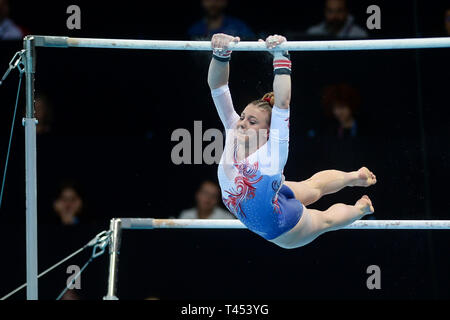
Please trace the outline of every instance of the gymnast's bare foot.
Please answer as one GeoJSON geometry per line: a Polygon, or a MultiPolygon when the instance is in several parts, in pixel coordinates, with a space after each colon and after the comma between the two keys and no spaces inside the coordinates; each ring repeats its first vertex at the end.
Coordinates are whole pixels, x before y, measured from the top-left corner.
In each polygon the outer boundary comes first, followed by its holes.
{"type": "Polygon", "coordinates": [[[359,209],[361,211],[362,215],[366,215],[371,214],[374,212],[374,208],[370,199],[367,195],[365,195],[359,199],[355,204],[355,207],[359,209]]]}
{"type": "Polygon", "coordinates": [[[355,176],[354,177],[349,185],[354,186],[368,187],[376,183],[377,182],[376,177],[368,168],[364,167],[362,167],[357,171],[351,173],[355,176]]]}

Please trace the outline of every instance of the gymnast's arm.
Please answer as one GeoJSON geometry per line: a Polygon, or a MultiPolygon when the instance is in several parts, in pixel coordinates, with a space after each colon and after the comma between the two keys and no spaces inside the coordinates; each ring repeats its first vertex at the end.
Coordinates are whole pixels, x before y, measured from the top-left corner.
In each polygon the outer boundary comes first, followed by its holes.
{"type": "Polygon", "coordinates": [[[235,37],[221,33],[217,33],[219,34],[214,34],[211,40],[211,47],[213,50],[213,54],[214,56],[210,64],[208,75],[208,83],[211,89],[216,89],[224,85],[228,84],[229,74],[229,62],[231,54],[231,51],[229,47],[230,43],[237,43],[240,41],[240,37],[235,37]]]}
{"type": "MultiPolygon", "coordinates": [[[[274,105],[281,109],[288,109],[290,104],[291,94],[291,62],[287,51],[283,53],[279,51],[274,53],[274,73],[275,73],[273,85],[274,97],[274,105]]],[[[287,41],[285,37],[277,35],[270,37],[266,40],[266,45],[273,48],[278,45],[286,41],[287,41]]]]}
{"type": "MultiPolygon", "coordinates": [[[[276,170],[277,173],[282,173],[284,166],[286,163],[288,155],[289,135],[289,118],[290,110],[289,110],[291,95],[291,62],[288,52],[277,51],[273,53],[274,57],[273,61],[274,73],[273,92],[274,90],[274,105],[272,110],[270,132],[269,140],[272,142],[268,145],[277,149],[271,149],[271,156],[276,157],[278,159],[272,158],[272,161],[279,160],[275,162],[272,162],[272,169],[276,170]]],[[[286,41],[285,37],[277,35],[269,36],[266,40],[266,46],[271,49],[286,41]]]]}
{"type": "Polygon", "coordinates": [[[229,74],[229,62],[227,61],[220,61],[212,57],[211,62],[209,67],[208,76],[208,84],[211,90],[216,89],[220,87],[228,84],[229,74]]]}
{"type": "Polygon", "coordinates": [[[275,74],[274,79],[273,86],[275,103],[274,101],[275,106],[281,109],[288,109],[290,104],[291,94],[291,79],[290,75],[286,74],[275,74]]]}
{"type": "Polygon", "coordinates": [[[239,117],[234,109],[230,92],[228,87],[229,71],[229,61],[231,52],[228,48],[230,42],[239,42],[239,37],[234,37],[223,34],[216,34],[212,37],[211,44],[214,51],[209,68],[208,75],[208,82],[215,105],[221,120],[225,127],[226,128],[231,128],[233,124],[239,117]],[[223,49],[221,52],[216,50],[219,48],[223,49]]]}
{"type": "MultiPolygon", "coordinates": [[[[282,173],[284,167],[287,161],[288,153],[289,131],[289,116],[290,112],[289,108],[291,91],[291,78],[289,74],[275,74],[273,83],[274,97],[274,105],[272,110],[269,141],[276,143],[277,151],[271,148],[271,155],[278,158],[278,161],[272,162],[273,166],[277,173],[282,173]]],[[[270,143],[270,147],[274,147],[274,143],[270,143]]]]}

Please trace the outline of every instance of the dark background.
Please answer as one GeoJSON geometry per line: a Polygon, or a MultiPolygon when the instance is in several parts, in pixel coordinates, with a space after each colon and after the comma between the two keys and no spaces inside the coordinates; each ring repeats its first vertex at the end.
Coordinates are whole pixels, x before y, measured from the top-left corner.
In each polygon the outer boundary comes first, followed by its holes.
{"type": "MultiPolygon", "coordinates": [[[[173,165],[170,156],[174,144],[169,137],[176,128],[187,128],[192,134],[195,119],[203,121],[203,132],[210,128],[221,128],[206,81],[210,52],[37,48],[36,91],[47,94],[54,108],[55,120],[50,134],[38,137],[38,180],[39,272],[83,245],[97,233],[107,228],[112,217],[171,217],[194,205],[193,192],[204,178],[216,179],[217,165],[173,165]],[[88,221],[78,226],[63,227],[53,223],[52,203],[58,182],[67,178],[77,178],[85,189],[88,221]]],[[[285,170],[286,180],[303,180],[318,171],[331,168],[348,171],[367,165],[377,176],[378,184],[368,189],[347,189],[322,199],[311,207],[324,209],[336,202],[353,203],[364,193],[370,195],[376,210],[374,219],[448,219],[450,166],[448,103],[449,49],[328,52],[296,52],[291,54],[293,64],[290,154],[285,170]],[[361,115],[367,134],[351,140],[340,140],[320,133],[326,124],[320,103],[321,89],[326,85],[342,81],[349,82],[360,90],[363,99],[361,115]]],[[[282,250],[247,231],[225,230],[124,231],[119,278],[119,297],[123,299],[142,299],[151,296],[167,299],[186,298],[387,299],[450,298],[450,261],[448,254],[450,237],[447,231],[340,231],[324,235],[308,246],[294,250],[282,250]],[[366,286],[366,267],[379,264],[382,272],[382,290],[369,291],[366,286]]],[[[202,15],[199,1],[168,2],[47,1],[12,1],[11,17],[31,34],[46,35],[139,39],[187,39],[186,29],[202,15]],[[78,3],[82,13],[82,29],[75,32],[66,28],[66,7],[78,3]]],[[[1,224],[0,297],[25,281],[25,218],[24,133],[21,124],[25,102],[22,89],[3,203],[0,212],[1,224]]],[[[350,8],[360,26],[365,26],[367,5],[378,4],[382,13],[382,30],[369,31],[370,38],[391,38],[443,36],[444,3],[437,1],[352,1],[350,8]]],[[[267,1],[230,1],[228,13],[247,22],[258,35],[286,34],[289,40],[303,40],[302,31],[322,20],[322,1],[277,2],[283,13],[273,13],[274,3],[267,1]]],[[[265,53],[240,52],[232,54],[230,86],[237,109],[270,90],[273,78],[270,60],[265,53]]],[[[3,170],[19,75],[14,71],[0,89],[0,163],[3,170]]],[[[82,299],[99,299],[106,293],[107,259],[105,254],[93,263],[82,277],[82,299]]],[[[68,277],[63,266],[39,281],[40,299],[55,299],[68,277]]],[[[22,48],[22,42],[0,42],[0,70],[5,69],[13,54],[22,48]]],[[[67,264],[84,264],[87,254],[67,264]]],[[[23,291],[16,299],[25,298],[23,291]]]]}

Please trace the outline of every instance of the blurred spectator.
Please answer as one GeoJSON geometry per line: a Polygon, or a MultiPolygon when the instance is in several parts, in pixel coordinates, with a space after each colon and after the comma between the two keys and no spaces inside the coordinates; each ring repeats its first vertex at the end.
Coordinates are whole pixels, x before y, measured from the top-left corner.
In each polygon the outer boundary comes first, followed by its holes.
{"type": "Polygon", "coordinates": [[[368,36],[366,31],[354,23],[354,17],[349,13],[346,0],[326,0],[324,13],[325,17],[325,20],[319,24],[311,27],[305,33],[310,36],[331,37],[347,39],[350,38],[367,38],[368,36]]]}
{"type": "Polygon", "coordinates": [[[83,214],[84,210],[84,205],[83,196],[80,188],[75,182],[69,181],[64,181],[60,186],[57,192],[57,196],[53,203],[53,208],[58,217],[61,224],[66,225],[76,225],[80,223],[80,219],[83,214]]]}
{"type": "Polygon", "coordinates": [[[217,206],[219,202],[220,198],[220,188],[216,183],[212,181],[206,180],[200,186],[195,195],[196,204],[195,208],[188,209],[181,212],[178,218],[181,219],[232,219],[234,218],[231,213],[217,206]]]}
{"type": "Polygon", "coordinates": [[[51,129],[51,125],[53,120],[53,109],[51,104],[46,96],[42,94],[37,94],[35,100],[35,116],[38,122],[36,129],[38,135],[46,134],[50,133],[51,129]]]}
{"type": "Polygon", "coordinates": [[[325,112],[327,116],[334,119],[333,123],[327,130],[330,134],[339,138],[354,137],[360,134],[360,127],[356,117],[361,101],[359,93],[355,88],[345,83],[326,86],[323,91],[322,102],[325,112]]]}
{"type": "Polygon", "coordinates": [[[226,15],[225,11],[228,4],[228,0],[202,0],[202,6],[205,13],[204,18],[191,26],[188,31],[188,36],[194,40],[208,40],[216,33],[224,33],[235,36],[238,36],[242,39],[254,39],[255,35],[251,29],[242,21],[236,18],[226,15]]]}
{"type": "Polygon", "coordinates": [[[449,36],[450,36],[450,8],[445,11],[445,25],[446,35],[449,36]]]}
{"type": "Polygon", "coordinates": [[[74,289],[68,289],[61,298],[61,300],[81,300],[80,296],[77,293],[74,289]]]}
{"type": "Polygon", "coordinates": [[[24,36],[24,34],[20,27],[15,24],[9,17],[9,0],[0,0],[0,40],[21,40],[24,36]]]}

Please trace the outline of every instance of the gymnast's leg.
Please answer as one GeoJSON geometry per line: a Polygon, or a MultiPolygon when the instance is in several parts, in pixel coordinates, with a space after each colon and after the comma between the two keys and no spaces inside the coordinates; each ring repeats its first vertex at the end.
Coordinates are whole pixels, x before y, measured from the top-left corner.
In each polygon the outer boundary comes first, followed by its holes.
{"type": "Polygon", "coordinates": [[[304,209],[302,217],[295,227],[286,233],[270,241],[285,249],[291,249],[303,246],[311,242],[325,232],[338,230],[343,228],[360,219],[365,215],[373,213],[374,209],[371,201],[368,196],[365,195],[354,204],[356,205],[346,205],[341,203],[335,204],[325,211],[321,211],[312,209],[304,209]]]}
{"type": "Polygon", "coordinates": [[[306,206],[315,202],[320,199],[324,195],[334,193],[342,189],[347,186],[362,186],[366,187],[376,183],[376,176],[369,170],[365,167],[361,167],[358,171],[346,172],[335,170],[327,170],[316,173],[310,178],[306,180],[298,182],[288,181],[283,182],[294,192],[295,197],[306,206]]]}

